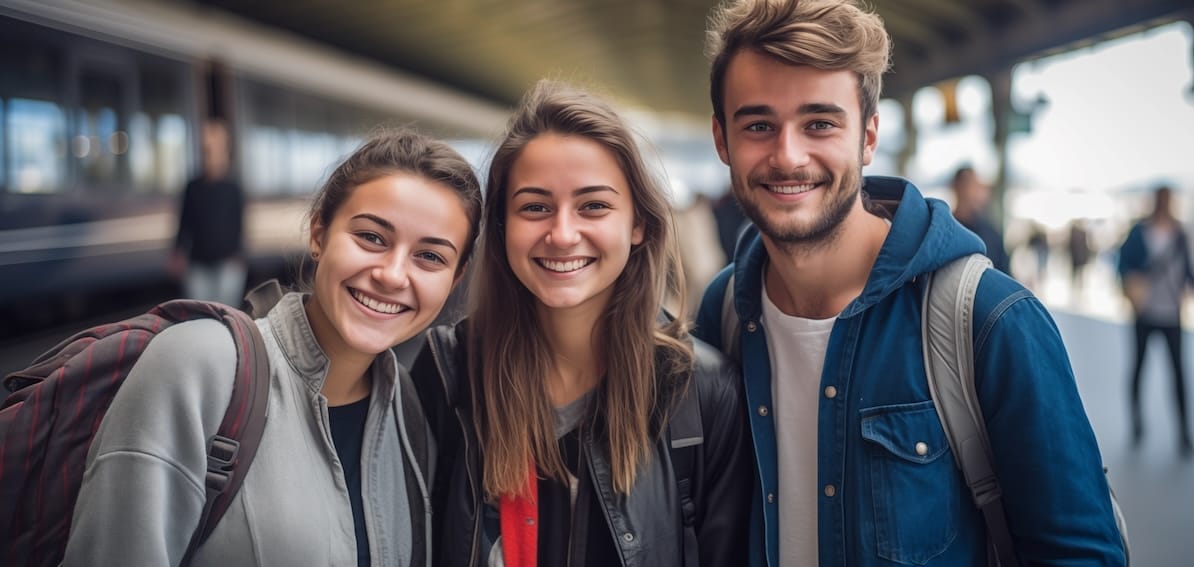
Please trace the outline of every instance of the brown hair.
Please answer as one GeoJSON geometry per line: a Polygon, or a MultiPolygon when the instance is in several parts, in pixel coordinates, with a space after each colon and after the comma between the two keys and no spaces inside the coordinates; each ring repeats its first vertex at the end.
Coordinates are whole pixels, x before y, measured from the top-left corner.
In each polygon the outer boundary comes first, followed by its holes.
{"type": "Polygon", "coordinates": [[[712,61],[710,77],[711,98],[715,117],[724,128],[725,122],[724,95],[726,70],[732,57],[740,50],[751,49],[794,65],[810,66],[822,70],[851,70],[859,77],[859,98],[863,123],[876,112],[882,85],[882,75],[890,67],[890,39],[878,14],[863,10],[856,0],[728,0],[712,13],[706,35],[706,53],[712,61]]]}
{"type": "Polygon", "coordinates": [[[672,226],[671,213],[664,191],[643,162],[631,132],[608,105],[592,95],[560,83],[542,80],[524,96],[496,150],[489,169],[480,259],[474,276],[470,342],[470,374],[473,380],[477,431],[485,457],[483,485],[487,498],[523,494],[531,462],[552,478],[568,478],[554,434],[554,413],[545,383],[550,370],[549,344],[535,316],[535,296],[517,279],[507,259],[504,229],[509,172],[525,146],[535,137],[547,133],[582,136],[611,151],[630,185],[635,219],[644,226],[643,243],[632,248],[627,264],[615,283],[608,306],[593,331],[597,351],[606,354],[604,379],[595,396],[595,410],[604,417],[615,490],[628,493],[641,463],[648,458],[653,441],[652,420],[660,394],[668,389],[661,378],[693,363],[684,323],[678,319],[662,326],[657,321],[666,292],[682,298],[684,288],[672,226]],[[656,367],[657,350],[662,346],[665,369],[656,367]]]}
{"type": "Polygon", "coordinates": [[[314,198],[308,213],[309,220],[326,227],[330,225],[336,213],[356,187],[387,175],[405,173],[417,175],[450,188],[456,192],[464,207],[470,226],[468,237],[463,246],[456,273],[464,269],[472,250],[474,241],[478,235],[482,206],[479,182],[470,164],[457,152],[446,143],[407,129],[386,129],[375,133],[336,168],[314,198]]]}

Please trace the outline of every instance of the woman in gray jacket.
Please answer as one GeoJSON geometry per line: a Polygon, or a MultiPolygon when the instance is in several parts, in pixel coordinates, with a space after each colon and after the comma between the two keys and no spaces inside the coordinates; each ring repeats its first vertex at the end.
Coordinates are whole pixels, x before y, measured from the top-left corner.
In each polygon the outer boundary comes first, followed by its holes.
{"type": "MultiPolygon", "coordinates": [[[[263,437],[243,484],[207,541],[194,552],[191,565],[429,565],[429,431],[406,372],[389,348],[421,332],[436,317],[464,269],[477,232],[481,206],[479,185],[469,164],[446,144],[403,130],[374,137],[338,166],[315,199],[310,212],[310,251],[315,267],[310,293],[287,293],[257,324],[266,342],[271,376],[268,415],[263,437]]],[[[147,348],[114,399],[91,448],[66,551],[65,565],[179,565],[203,510],[207,440],[215,434],[231,396],[237,354],[229,330],[217,320],[199,320],[177,324],[159,334],[147,348]]]]}

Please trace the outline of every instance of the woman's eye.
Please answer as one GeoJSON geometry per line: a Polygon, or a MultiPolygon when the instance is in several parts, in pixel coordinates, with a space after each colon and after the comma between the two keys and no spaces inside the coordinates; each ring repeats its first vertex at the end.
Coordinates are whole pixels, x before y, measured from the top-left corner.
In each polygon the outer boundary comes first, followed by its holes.
{"type": "Polygon", "coordinates": [[[591,211],[606,210],[612,208],[609,204],[602,202],[589,202],[582,205],[582,210],[591,211]]]}
{"type": "Polygon", "coordinates": [[[356,235],[361,239],[372,244],[380,245],[384,244],[384,240],[378,234],[371,232],[360,232],[356,235]]]}
{"type": "Polygon", "coordinates": [[[436,253],[432,252],[422,252],[416,255],[419,258],[431,262],[446,265],[448,261],[440,255],[436,253]]]}
{"type": "Polygon", "coordinates": [[[550,211],[545,205],[536,203],[532,203],[523,206],[519,209],[521,212],[538,213],[545,213],[550,211]]]}

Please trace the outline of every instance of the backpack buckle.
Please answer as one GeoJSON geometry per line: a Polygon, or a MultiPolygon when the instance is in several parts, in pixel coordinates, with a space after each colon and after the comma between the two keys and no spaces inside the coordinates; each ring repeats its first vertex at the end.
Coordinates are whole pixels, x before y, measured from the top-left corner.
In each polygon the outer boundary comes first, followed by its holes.
{"type": "Polygon", "coordinates": [[[223,492],[229,483],[241,444],[236,440],[220,435],[216,435],[210,441],[207,454],[207,470],[205,480],[206,487],[216,492],[223,492]]]}
{"type": "Polygon", "coordinates": [[[991,502],[1000,499],[1002,495],[1000,486],[997,477],[993,474],[988,474],[969,484],[977,506],[981,509],[991,502]]]}

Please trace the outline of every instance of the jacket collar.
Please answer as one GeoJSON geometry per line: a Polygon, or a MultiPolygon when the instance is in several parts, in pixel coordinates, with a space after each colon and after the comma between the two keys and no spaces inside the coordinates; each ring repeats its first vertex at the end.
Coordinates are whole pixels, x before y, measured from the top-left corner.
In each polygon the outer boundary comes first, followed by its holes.
{"type": "MultiPolygon", "coordinates": [[[[330,365],[329,360],[316,339],[306,314],[304,306],[310,294],[293,292],[283,296],[267,315],[272,332],[283,354],[308,389],[314,393],[321,392],[330,365]]],[[[397,370],[393,350],[387,349],[376,358],[370,368],[373,373],[374,385],[372,395],[388,399],[393,395],[397,370]]]]}

